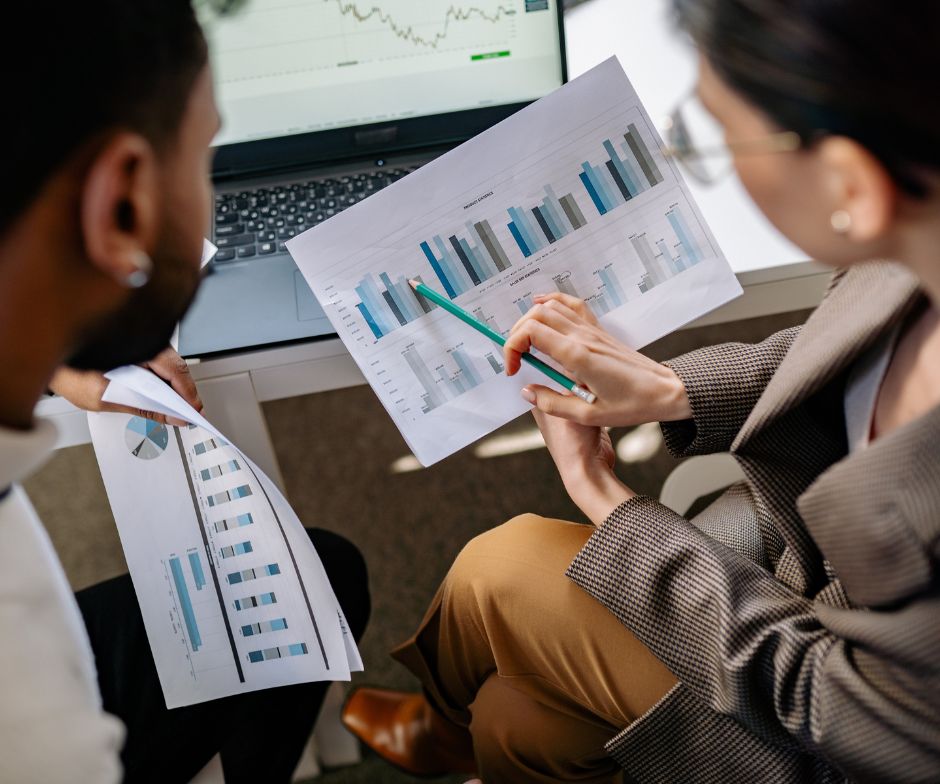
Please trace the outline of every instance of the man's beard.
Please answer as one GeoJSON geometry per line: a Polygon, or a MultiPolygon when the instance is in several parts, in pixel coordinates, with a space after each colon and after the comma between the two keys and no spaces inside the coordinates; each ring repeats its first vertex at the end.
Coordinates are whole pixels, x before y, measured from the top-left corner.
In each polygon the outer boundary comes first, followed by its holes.
{"type": "Polygon", "coordinates": [[[171,241],[159,242],[153,257],[153,271],[148,283],[132,292],[127,302],[117,311],[106,316],[87,331],[78,342],[77,347],[67,360],[68,365],[79,370],[96,370],[105,372],[124,365],[144,362],[153,358],[167,347],[176,325],[192,303],[200,280],[199,268],[171,241]]]}

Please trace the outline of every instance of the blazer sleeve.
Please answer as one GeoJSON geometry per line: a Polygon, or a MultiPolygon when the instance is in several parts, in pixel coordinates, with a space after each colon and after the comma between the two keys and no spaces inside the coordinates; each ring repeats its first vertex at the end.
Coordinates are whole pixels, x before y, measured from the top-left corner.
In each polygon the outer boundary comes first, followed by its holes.
{"type": "Polygon", "coordinates": [[[677,458],[727,451],[802,328],[797,326],[776,333],[757,344],[731,342],[699,349],[665,362],[683,380],[694,416],[690,420],[662,423],[664,439],[668,450],[677,458]]]}
{"type": "Polygon", "coordinates": [[[570,566],[567,575],[606,606],[685,684],[714,710],[733,717],[757,735],[776,745],[795,745],[823,756],[855,781],[929,781],[940,771],[940,680],[935,653],[940,645],[940,593],[935,582],[929,590],[889,608],[845,610],[833,607],[797,595],[763,568],[699,531],[687,521],[651,498],[637,497],[622,504],[594,534],[570,566]]]}

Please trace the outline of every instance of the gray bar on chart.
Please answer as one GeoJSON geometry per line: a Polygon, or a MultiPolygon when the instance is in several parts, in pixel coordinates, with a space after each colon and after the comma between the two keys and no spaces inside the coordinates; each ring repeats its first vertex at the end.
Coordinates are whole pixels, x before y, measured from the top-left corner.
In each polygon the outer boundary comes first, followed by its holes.
{"type": "Polygon", "coordinates": [[[495,358],[492,353],[487,353],[485,356],[490,365],[494,371],[497,375],[502,373],[504,369],[502,364],[498,362],[495,358]]]}
{"type": "Polygon", "coordinates": [[[511,263],[503,250],[502,246],[497,239],[488,221],[484,220],[474,224],[477,229],[484,244],[491,257],[500,271],[504,271],[510,267],[511,263]]]}
{"type": "Polygon", "coordinates": [[[645,234],[640,236],[632,237],[631,241],[651,281],[655,285],[664,282],[665,278],[659,268],[654,259],[651,247],[646,239],[645,234]]]}
{"type": "Polygon", "coordinates": [[[624,135],[627,142],[651,185],[655,185],[663,181],[663,177],[651,155],[638,130],[635,124],[631,123],[628,127],[628,133],[624,135]]]}
{"type": "Polygon", "coordinates": [[[586,225],[586,221],[580,209],[571,194],[566,194],[558,199],[567,216],[576,230],[586,225]]]}
{"type": "Polygon", "coordinates": [[[410,347],[403,352],[403,356],[427,394],[429,403],[429,408],[433,409],[445,403],[446,399],[441,393],[430,372],[420,356],[413,347],[410,347]]]}
{"type": "MultiPolygon", "coordinates": [[[[433,306],[433,304],[420,295],[406,282],[408,289],[425,313],[430,313],[433,306]]],[[[420,283],[425,284],[421,276],[416,276],[415,279],[420,283]]]]}
{"type": "Polygon", "coordinates": [[[576,298],[580,299],[580,298],[570,281],[570,273],[554,276],[553,281],[560,292],[568,294],[576,298]]]}

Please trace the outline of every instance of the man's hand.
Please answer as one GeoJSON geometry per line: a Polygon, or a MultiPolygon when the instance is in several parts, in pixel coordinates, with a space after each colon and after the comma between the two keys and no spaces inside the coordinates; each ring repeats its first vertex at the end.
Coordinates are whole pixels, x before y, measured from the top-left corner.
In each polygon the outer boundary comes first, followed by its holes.
{"type": "MultiPolygon", "coordinates": [[[[157,413],[103,402],[102,397],[109,383],[101,373],[94,371],[79,371],[63,366],[54,375],[49,386],[53,392],[63,397],[77,407],[87,411],[129,413],[170,425],[182,426],[188,423],[157,413]]],[[[168,348],[151,361],[142,365],[166,381],[178,394],[198,411],[202,411],[203,405],[186,362],[173,349],[168,348]]]]}
{"type": "Polygon", "coordinates": [[[535,409],[533,414],[570,497],[592,522],[599,527],[619,504],[634,497],[635,493],[617,478],[613,469],[616,458],[614,449],[606,429],[596,426],[583,425],[572,421],[549,415],[535,409]]]}
{"type": "Polygon", "coordinates": [[[692,414],[685,387],[675,372],[620,343],[602,328],[583,301],[561,292],[535,297],[535,306],[512,328],[504,347],[507,375],[514,375],[520,367],[522,353],[533,347],[547,354],[561,364],[571,377],[597,395],[597,402],[590,404],[575,396],[563,395],[542,385],[530,385],[523,390],[523,396],[541,411],[586,425],[629,426],[655,421],[676,421],[690,418],[692,414]]]}

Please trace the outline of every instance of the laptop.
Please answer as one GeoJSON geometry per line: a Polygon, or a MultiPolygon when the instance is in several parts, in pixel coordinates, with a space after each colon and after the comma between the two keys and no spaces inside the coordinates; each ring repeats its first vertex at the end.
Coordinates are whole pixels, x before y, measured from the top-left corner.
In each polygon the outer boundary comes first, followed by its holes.
{"type": "Polygon", "coordinates": [[[192,308],[180,325],[179,348],[185,357],[202,357],[333,336],[332,327],[286,250],[285,240],[317,225],[562,85],[567,78],[561,0],[469,0],[468,4],[413,0],[251,0],[235,15],[205,21],[223,126],[217,141],[213,175],[216,190],[212,240],[219,248],[192,308]]]}

